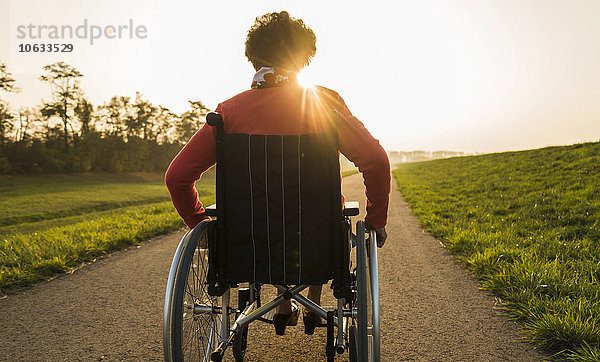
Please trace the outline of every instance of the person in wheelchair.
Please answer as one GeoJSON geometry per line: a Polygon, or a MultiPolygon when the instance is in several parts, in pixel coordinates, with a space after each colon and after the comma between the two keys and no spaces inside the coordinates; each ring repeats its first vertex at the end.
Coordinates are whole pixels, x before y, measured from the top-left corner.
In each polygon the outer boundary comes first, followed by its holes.
{"type": "MultiPolygon", "coordinates": [[[[215,111],[222,116],[225,134],[274,135],[284,136],[318,133],[333,122],[337,132],[339,151],[355,164],[363,175],[367,200],[365,223],[367,227],[376,231],[378,246],[383,246],[387,236],[385,230],[390,189],[390,167],[387,154],[379,143],[349,110],[342,99],[335,91],[319,86],[305,88],[298,83],[297,74],[310,63],[316,51],[316,37],[312,30],[300,19],[293,18],[285,11],[264,14],[257,18],[247,34],[245,46],[245,55],[256,70],[251,83],[251,88],[219,104],[215,111]]],[[[165,179],[173,204],[188,227],[193,228],[208,217],[193,184],[217,161],[216,128],[205,124],[191,139],[173,160],[166,173],[165,179]]],[[[277,334],[283,334],[287,325],[296,325],[299,311],[289,300],[277,307],[273,322],[277,334]]],[[[311,335],[320,319],[315,313],[304,311],[305,332],[311,335]]],[[[320,305],[321,285],[309,286],[308,298],[320,305]]],[[[268,157],[266,140],[264,146],[264,157],[268,157]]],[[[279,163],[284,163],[284,156],[279,163]]]]}

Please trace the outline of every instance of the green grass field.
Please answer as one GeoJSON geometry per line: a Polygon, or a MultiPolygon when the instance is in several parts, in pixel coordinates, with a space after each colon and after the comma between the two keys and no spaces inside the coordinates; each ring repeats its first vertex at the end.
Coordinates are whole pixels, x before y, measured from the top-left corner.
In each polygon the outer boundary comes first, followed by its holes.
{"type": "MultiPolygon", "coordinates": [[[[142,173],[116,174],[96,173],[66,175],[0,176],[0,292],[5,292],[46,279],[57,273],[66,271],[109,251],[136,244],[151,237],[167,233],[184,225],[171,204],[162,174],[142,173]]],[[[197,185],[201,200],[208,205],[214,202],[214,173],[209,171],[197,185]]]]}
{"type": "MultiPolygon", "coordinates": [[[[98,173],[70,174],[19,176],[0,176],[0,294],[44,280],[58,273],[67,271],[110,251],[137,244],[146,239],[172,231],[185,226],[171,204],[162,173],[128,173],[120,174],[98,173]]],[[[208,171],[196,186],[202,202],[207,205],[214,203],[214,171],[208,171]]],[[[356,169],[349,169],[343,172],[343,176],[356,173],[356,169]]]]}
{"type": "Polygon", "coordinates": [[[512,316],[523,323],[531,340],[562,358],[570,360],[600,361],[600,142],[561,147],[553,147],[536,150],[447,159],[401,165],[393,172],[401,192],[424,227],[460,258],[480,279],[483,287],[502,299],[512,316]]]}

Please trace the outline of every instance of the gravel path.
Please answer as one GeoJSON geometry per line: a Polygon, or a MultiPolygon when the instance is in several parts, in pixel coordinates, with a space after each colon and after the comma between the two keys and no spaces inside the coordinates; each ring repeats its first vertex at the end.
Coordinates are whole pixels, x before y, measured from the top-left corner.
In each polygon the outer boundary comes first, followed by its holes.
{"type": "MultiPolygon", "coordinates": [[[[14,361],[133,360],[162,360],[161,332],[164,291],[172,255],[184,231],[180,231],[147,241],[143,246],[113,253],[91,264],[0,300],[0,360],[14,361]]],[[[493,361],[498,360],[531,361],[541,360],[546,356],[524,342],[518,325],[505,316],[493,297],[478,289],[477,281],[441,247],[435,239],[423,232],[399,193],[393,190],[391,202],[387,244],[379,253],[382,325],[382,361],[410,360],[439,361],[493,361]]],[[[305,361],[324,360],[325,331],[321,328],[312,336],[304,336],[301,320],[297,327],[287,327],[286,336],[277,338],[271,326],[256,322],[250,326],[248,360],[284,360],[305,361]]],[[[347,200],[359,200],[364,209],[364,192],[361,176],[357,174],[345,178],[343,188],[347,200]]],[[[325,304],[334,305],[328,289],[325,304]]],[[[272,293],[272,287],[265,287],[266,292],[272,293]]]]}

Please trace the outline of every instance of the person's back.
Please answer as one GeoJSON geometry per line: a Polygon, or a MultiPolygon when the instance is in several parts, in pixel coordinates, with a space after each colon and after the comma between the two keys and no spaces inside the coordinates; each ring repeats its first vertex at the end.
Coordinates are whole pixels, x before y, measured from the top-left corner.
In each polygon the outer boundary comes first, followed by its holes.
{"type": "MultiPolygon", "coordinates": [[[[379,247],[384,244],[386,236],[385,229],[390,188],[390,170],[388,156],[379,143],[351,113],[340,96],[334,91],[321,87],[304,88],[297,82],[297,72],[309,63],[316,50],[314,33],[300,20],[290,18],[287,12],[266,14],[258,18],[249,32],[246,43],[246,55],[257,71],[251,83],[251,89],[241,93],[219,104],[216,111],[223,116],[225,134],[295,135],[319,133],[328,126],[334,112],[339,144],[339,150],[358,167],[365,180],[367,203],[366,224],[377,231],[379,247]]],[[[191,228],[207,217],[193,184],[216,162],[215,128],[204,125],[193,137],[172,162],[167,171],[165,179],[174,205],[186,224],[191,228]]],[[[286,325],[293,325],[291,305],[283,304],[273,320],[278,334],[282,334],[286,325]]],[[[306,333],[311,333],[319,319],[309,313],[305,318],[306,333]]],[[[320,300],[320,286],[313,286],[309,291],[309,298],[317,304],[320,300]]]]}
{"type": "Polygon", "coordinates": [[[226,133],[249,133],[282,135],[291,134],[301,134],[318,133],[323,124],[326,124],[326,119],[331,116],[327,111],[334,108],[330,99],[326,104],[316,102],[322,102],[327,98],[331,98],[334,92],[320,87],[303,88],[293,77],[293,73],[289,73],[289,84],[278,86],[252,89],[241,93],[222,103],[215,110],[222,115],[226,123],[226,133]]]}

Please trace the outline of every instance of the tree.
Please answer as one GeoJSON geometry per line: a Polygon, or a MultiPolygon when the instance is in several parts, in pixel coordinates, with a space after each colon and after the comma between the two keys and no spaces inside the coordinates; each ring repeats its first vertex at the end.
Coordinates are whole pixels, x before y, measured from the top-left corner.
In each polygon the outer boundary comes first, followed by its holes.
{"type": "Polygon", "coordinates": [[[42,67],[48,74],[41,75],[39,79],[50,84],[52,91],[53,102],[46,104],[44,108],[48,110],[47,114],[50,115],[50,111],[59,116],[63,124],[63,129],[64,145],[65,149],[69,149],[69,128],[73,129],[71,121],[71,112],[75,107],[76,102],[81,94],[80,84],[78,78],[83,76],[77,69],[61,61],[42,67]]]}
{"type": "Polygon", "coordinates": [[[200,101],[188,101],[191,109],[185,112],[180,116],[181,120],[177,123],[175,131],[176,135],[176,140],[182,143],[187,142],[202,126],[205,122],[205,117],[210,110],[200,101]]]}
{"type": "Polygon", "coordinates": [[[0,90],[7,92],[17,92],[21,90],[19,88],[15,86],[16,80],[12,77],[12,73],[8,72],[6,64],[1,61],[0,62],[0,90]]]}
{"type": "MultiPolygon", "coordinates": [[[[0,150],[4,150],[8,135],[13,129],[12,121],[14,117],[11,112],[7,103],[0,99],[0,150]]],[[[7,92],[18,92],[21,90],[15,86],[16,81],[10,72],[8,72],[6,64],[0,61],[0,90],[7,92]]]]}
{"type": "Polygon", "coordinates": [[[13,128],[12,119],[14,118],[8,107],[6,103],[0,100],[0,150],[4,150],[6,142],[8,138],[9,133],[11,132],[13,128]]]}
{"type": "Polygon", "coordinates": [[[126,126],[126,121],[132,117],[133,113],[130,97],[118,96],[113,96],[110,101],[98,107],[98,118],[101,123],[98,126],[98,131],[102,132],[104,135],[125,138],[126,126]]]}
{"type": "Polygon", "coordinates": [[[92,115],[94,111],[93,105],[87,101],[84,97],[81,97],[78,102],[76,108],[75,106],[74,112],[76,116],[81,124],[80,135],[81,137],[85,137],[90,131],[92,126],[91,123],[92,119],[92,115]]]}
{"type": "Polygon", "coordinates": [[[37,116],[39,116],[34,109],[22,107],[18,113],[18,119],[15,123],[15,142],[21,143],[27,140],[30,136],[28,132],[31,128],[37,116]]]}
{"type": "Polygon", "coordinates": [[[147,100],[142,99],[143,95],[136,91],[136,97],[134,106],[136,110],[135,117],[131,119],[128,124],[128,137],[134,136],[148,140],[153,139],[153,131],[157,109],[147,100]]]}
{"type": "Polygon", "coordinates": [[[153,129],[153,135],[152,140],[157,143],[163,143],[168,142],[172,135],[170,130],[175,122],[172,120],[178,120],[178,116],[167,108],[162,106],[158,106],[158,110],[155,119],[155,123],[153,129]]]}

